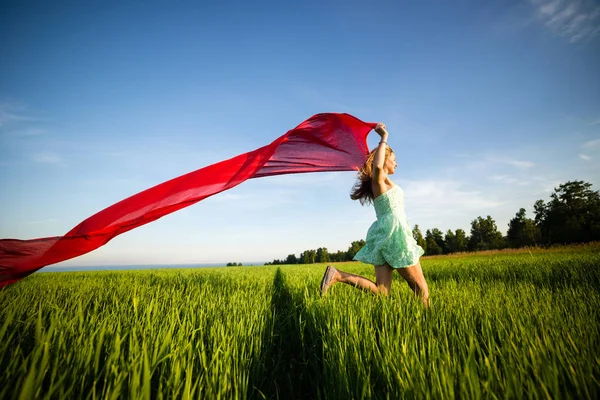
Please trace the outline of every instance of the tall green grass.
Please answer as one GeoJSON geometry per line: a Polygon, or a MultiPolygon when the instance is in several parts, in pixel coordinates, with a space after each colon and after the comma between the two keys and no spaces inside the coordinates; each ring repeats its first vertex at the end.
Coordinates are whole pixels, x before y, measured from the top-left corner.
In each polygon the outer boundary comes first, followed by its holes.
{"type": "MultiPolygon", "coordinates": [[[[389,296],[374,296],[345,285],[334,285],[326,297],[320,297],[318,287],[325,265],[204,269],[36,274],[0,292],[0,399],[61,398],[393,398],[599,398],[600,389],[600,252],[593,246],[558,252],[508,253],[422,259],[422,265],[430,287],[432,307],[426,311],[398,275],[389,296]]],[[[373,267],[358,263],[338,264],[339,268],[374,278],[373,267]]]]}

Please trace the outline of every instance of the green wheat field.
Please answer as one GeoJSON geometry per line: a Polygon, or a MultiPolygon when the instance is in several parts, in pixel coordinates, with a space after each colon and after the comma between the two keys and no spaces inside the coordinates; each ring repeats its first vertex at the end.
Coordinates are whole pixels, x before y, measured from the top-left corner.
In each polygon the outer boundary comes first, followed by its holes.
{"type": "MultiPolygon", "coordinates": [[[[38,273],[0,291],[0,399],[68,398],[87,399],[194,399],[267,398],[296,399],[430,398],[434,399],[507,398],[562,398],[595,399],[600,397],[600,244],[542,250],[509,251],[422,258],[422,266],[430,287],[432,307],[427,311],[399,276],[395,276],[390,296],[373,296],[344,285],[335,285],[324,298],[318,291],[325,264],[310,265],[164,270],[38,273]]],[[[373,266],[347,262],[336,267],[374,279],[373,266]]]]}

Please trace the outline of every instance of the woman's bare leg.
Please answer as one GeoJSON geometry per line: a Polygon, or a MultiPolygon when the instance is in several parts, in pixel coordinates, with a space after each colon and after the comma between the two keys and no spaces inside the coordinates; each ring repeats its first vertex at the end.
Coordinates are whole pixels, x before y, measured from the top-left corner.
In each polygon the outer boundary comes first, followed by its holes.
{"type": "Polygon", "coordinates": [[[387,263],[381,266],[375,266],[376,284],[378,289],[378,293],[381,293],[387,295],[390,291],[393,279],[393,269],[387,263]]]}
{"type": "Polygon", "coordinates": [[[376,282],[374,282],[362,276],[341,271],[336,269],[330,284],[329,286],[339,282],[347,284],[358,288],[362,290],[376,294],[380,293],[384,294],[388,294],[391,287],[393,276],[393,269],[387,264],[380,266],[375,266],[376,282]]]}
{"type": "Polygon", "coordinates": [[[415,294],[420,297],[425,307],[427,307],[430,305],[429,298],[429,293],[428,286],[423,274],[420,262],[410,267],[406,268],[398,268],[397,271],[406,281],[415,294]]]}

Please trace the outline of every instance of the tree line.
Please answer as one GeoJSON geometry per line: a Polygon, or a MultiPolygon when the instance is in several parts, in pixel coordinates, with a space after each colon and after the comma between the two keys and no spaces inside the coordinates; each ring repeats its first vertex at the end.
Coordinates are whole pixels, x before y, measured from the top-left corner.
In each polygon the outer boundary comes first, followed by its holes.
{"type": "MultiPolygon", "coordinates": [[[[542,200],[536,201],[534,205],[534,218],[527,218],[525,209],[521,208],[509,222],[506,237],[499,231],[493,218],[489,215],[485,218],[480,216],[472,221],[469,235],[462,229],[448,230],[444,233],[436,228],[428,229],[424,237],[417,224],[413,228],[412,233],[415,240],[425,251],[425,255],[436,255],[470,251],[476,251],[535,246],[588,242],[600,240],[600,192],[592,190],[592,184],[582,181],[569,181],[556,187],[547,203],[542,200]]],[[[292,253],[284,259],[266,263],[265,265],[323,263],[342,261],[351,261],[356,253],[365,245],[365,240],[353,241],[348,250],[329,253],[325,247],[314,250],[306,250],[297,257],[292,253]]]]}
{"type": "Polygon", "coordinates": [[[338,251],[334,253],[329,253],[327,248],[319,248],[315,250],[306,250],[298,257],[294,254],[290,254],[284,259],[278,259],[265,263],[265,265],[299,264],[308,264],[317,263],[336,262],[351,261],[356,254],[366,243],[363,239],[358,241],[353,241],[346,251],[338,251]]]}

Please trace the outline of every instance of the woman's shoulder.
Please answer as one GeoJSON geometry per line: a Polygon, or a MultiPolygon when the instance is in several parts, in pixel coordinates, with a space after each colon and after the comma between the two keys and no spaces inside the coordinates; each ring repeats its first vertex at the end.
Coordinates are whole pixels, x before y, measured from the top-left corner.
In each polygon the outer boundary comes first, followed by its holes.
{"type": "Polygon", "coordinates": [[[386,184],[385,186],[381,186],[378,191],[374,191],[375,193],[379,192],[375,197],[375,199],[379,198],[380,196],[385,194],[389,192],[391,190],[398,186],[393,183],[393,182],[386,180],[386,184]]]}
{"type": "Polygon", "coordinates": [[[399,189],[399,186],[389,179],[388,180],[387,178],[386,183],[388,186],[387,190],[394,188],[394,187],[398,187],[399,189]]]}

